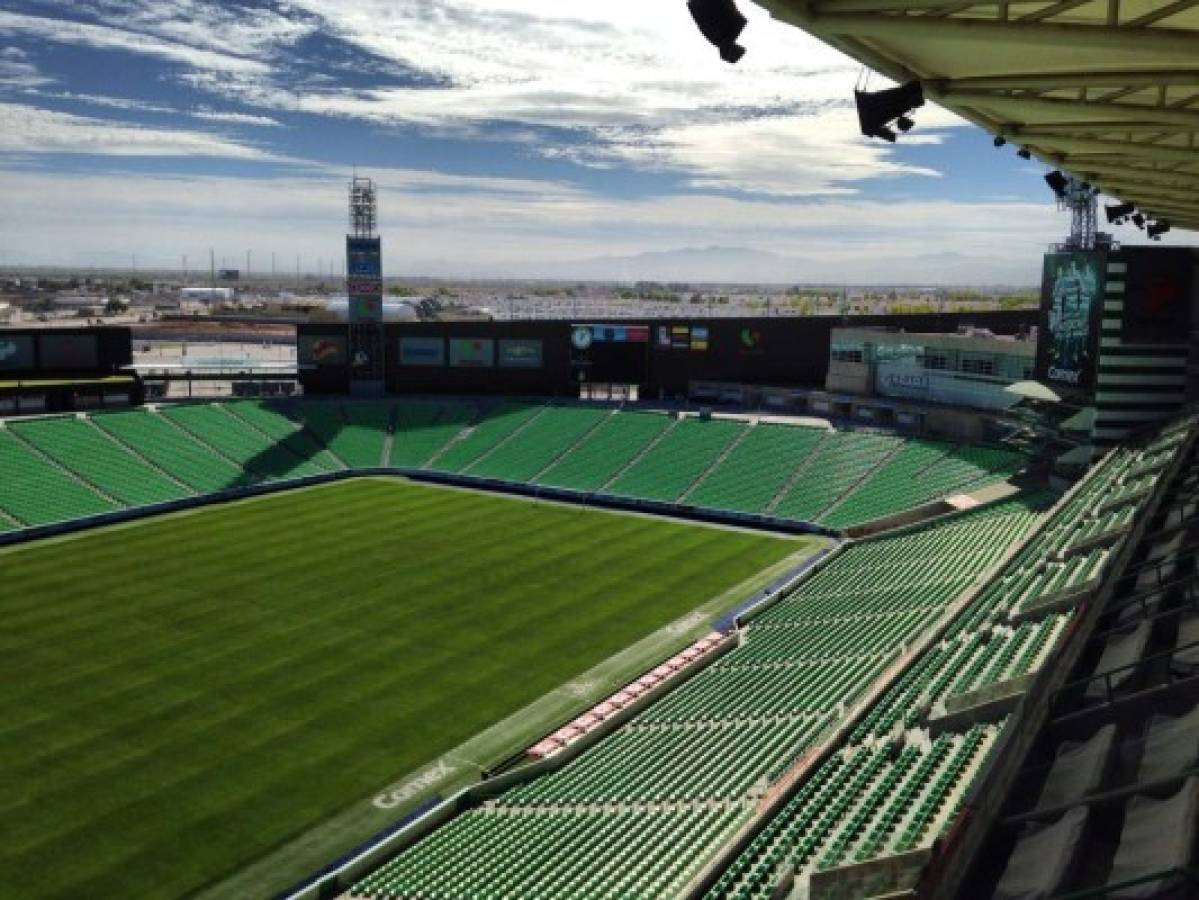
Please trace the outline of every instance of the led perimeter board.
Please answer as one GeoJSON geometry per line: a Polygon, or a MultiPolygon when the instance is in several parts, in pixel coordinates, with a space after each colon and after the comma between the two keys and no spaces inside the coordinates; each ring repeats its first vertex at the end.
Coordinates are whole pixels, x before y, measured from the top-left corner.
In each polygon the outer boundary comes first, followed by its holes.
{"type": "Polygon", "coordinates": [[[1106,262],[1104,253],[1091,251],[1070,251],[1046,254],[1044,260],[1040,317],[1036,363],[1036,377],[1043,382],[1064,388],[1067,393],[1078,394],[1089,392],[1094,384],[1098,346],[1098,326],[1102,314],[1106,262]]]}

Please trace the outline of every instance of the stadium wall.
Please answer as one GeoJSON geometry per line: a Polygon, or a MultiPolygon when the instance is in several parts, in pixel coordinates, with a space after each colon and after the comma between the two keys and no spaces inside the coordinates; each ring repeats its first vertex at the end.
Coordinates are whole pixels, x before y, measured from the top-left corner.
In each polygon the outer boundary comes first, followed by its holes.
{"type": "MultiPolygon", "coordinates": [[[[828,365],[831,330],[841,326],[883,327],[930,333],[954,332],[968,324],[1008,335],[1035,326],[1039,311],[1027,310],[939,314],[750,318],[597,320],[581,317],[579,321],[503,321],[404,323],[385,326],[385,382],[390,393],[577,396],[580,355],[587,355],[588,382],[637,384],[644,396],[685,396],[690,382],[698,380],[739,382],[744,384],[818,387],[823,384],[828,365]],[[578,324],[632,326],[648,330],[648,340],[597,341],[584,351],[572,346],[572,334],[578,324]],[[455,354],[454,342],[477,343],[478,354],[455,354]],[[525,351],[524,357],[505,356],[505,346],[525,351]]],[[[349,360],[333,352],[325,359],[302,366],[300,379],[307,393],[343,393],[349,384],[349,360]]],[[[297,339],[301,343],[321,335],[336,341],[348,334],[344,325],[299,325],[297,339]]]]}

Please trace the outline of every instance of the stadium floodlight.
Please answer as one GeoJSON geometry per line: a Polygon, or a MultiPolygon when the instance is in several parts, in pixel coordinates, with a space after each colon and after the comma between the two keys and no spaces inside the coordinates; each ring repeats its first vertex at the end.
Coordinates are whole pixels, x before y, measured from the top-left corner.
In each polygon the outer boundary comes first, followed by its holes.
{"type": "Polygon", "coordinates": [[[721,58],[729,63],[736,63],[745,54],[745,49],[736,42],[748,22],[737,8],[733,0],[689,0],[688,8],[697,26],[705,38],[719,49],[721,58]]]}
{"type": "Polygon", "coordinates": [[[906,132],[914,125],[908,113],[924,104],[923,87],[919,81],[911,81],[901,85],[873,93],[855,89],[855,99],[861,132],[865,137],[874,137],[895,143],[897,133],[887,125],[894,121],[899,129],[906,132]]]}
{"type": "Polygon", "coordinates": [[[1144,229],[1146,221],[1145,215],[1138,213],[1132,216],[1131,219],[1134,225],[1139,229],[1144,229]]]}
{"type": "Polygon", "coordinates": [[[1032,155],[1030,150],[1026,148],[1020,148],[1017,152],[1018,157],[1024,160],[1030,160],[1032,155]]]}
{"type": "Polygon", "coordinates": [[[1119,204],[1110,204],[1105,206],[1105,212],[1107,220],[1109,224],[1119,224],[1134,213],[1136,209],[1135,205],[1130,203],[1121,203],[1119,204]]]}
{"type": "Polygon", "coordinates": [[[993,142],[994,147],[1001,148],[1006,145],[1007,141],[1006,138],[1001,135],[995,135],[993,142]]]}
{"type": "Polygon", "coordinates": [[[1059,170],[1055,170],[1045,174],[1044,179],[1047,184],[1053,191],[1057,197],[1064,198],[1070,183],[1070,179],[1059,170]]]}
{"type": "Polygon", "coordinates": [[[1170,231],[1171,227],[1168,221],[1159,219],[1148,224],[1146,230],[1148,237],[1155,240],[1160,240],[1160,236],[1170,231]]]}

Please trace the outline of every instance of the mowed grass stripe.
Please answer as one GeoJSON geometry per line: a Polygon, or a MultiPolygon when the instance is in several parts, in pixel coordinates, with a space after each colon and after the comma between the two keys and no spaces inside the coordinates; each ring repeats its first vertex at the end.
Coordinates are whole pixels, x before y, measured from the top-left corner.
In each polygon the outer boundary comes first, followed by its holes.
{"type": "Polygon", "coordinates": [[[797,541],[383,480],[360,480],[84,534],[0,553],[6,587],[0,606],[6,626],[0,642],[0,777],[12,789],[0,798],[0,876],[17,897],[181,897],[219,880],[421,766],[642,637],[800,548],[797,541]]]}

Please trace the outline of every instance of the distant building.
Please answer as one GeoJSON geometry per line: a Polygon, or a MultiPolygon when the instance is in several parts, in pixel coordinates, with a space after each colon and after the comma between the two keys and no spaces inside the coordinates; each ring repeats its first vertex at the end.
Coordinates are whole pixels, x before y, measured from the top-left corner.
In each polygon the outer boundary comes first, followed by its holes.
{"type": "Polygon", "coordinates": [[[217,303],[223,303],[232,302],[235,298],[235,290],[230,287],[186,287],[181,290],[181,299],[185,301],[217,303]]]}
{"type": "Polygon", "coordinates": [[[826,390],[831,392],[913,400],[925,403],[958,405],[983,410],[996,410],[1009,408],[1017,398],[1004,390],[1013,383],[1032,378],[1035,361],[1036,340],[998,336],[980,329],[957,334],[922,334],[866,328],[837,328],[832,331],[826,390]]]}

